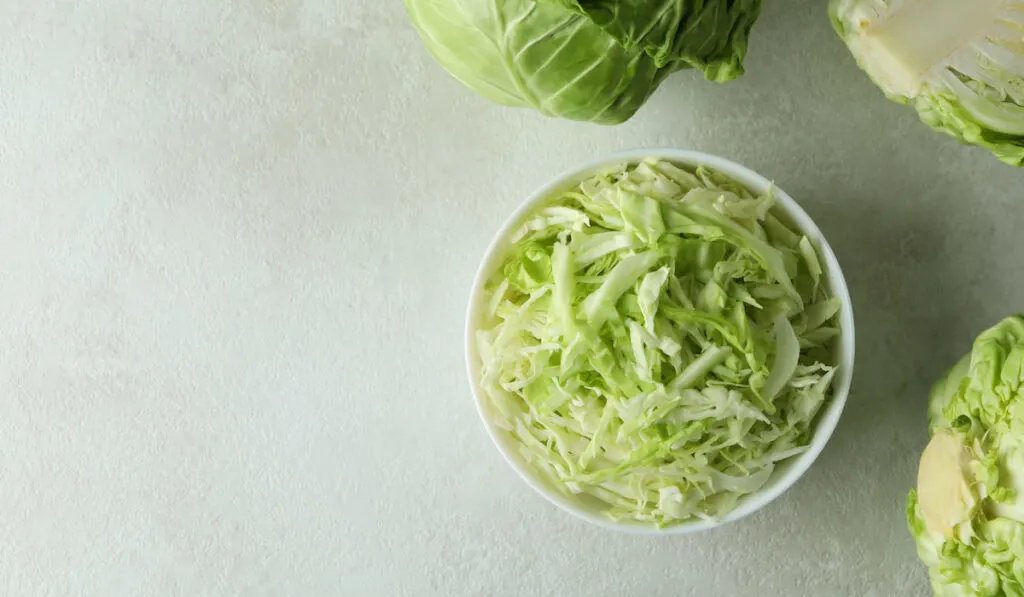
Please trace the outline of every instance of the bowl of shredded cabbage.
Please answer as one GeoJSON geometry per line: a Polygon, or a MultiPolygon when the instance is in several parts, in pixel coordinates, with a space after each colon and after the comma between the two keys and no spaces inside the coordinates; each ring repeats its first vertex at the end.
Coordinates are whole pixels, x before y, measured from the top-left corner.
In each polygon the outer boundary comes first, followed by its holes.
{"type": "Polygon", "coordinates": [[[694,151],[663,149],[620,153],[569,171],[531,195],[499,231],[484,257],[474,285],[467,317],[467,362],[472,389],[484,424],[506,460],[533,489],[566,511],[601,526],[638,533],[688,533],[712,528],[759,510],[792,486],[822,451],[839,420],[850,387],[854,357],[854,324],[849,292],[835,255],[810,217],[791,198],[759,174],[728,160],[694,151]]]}

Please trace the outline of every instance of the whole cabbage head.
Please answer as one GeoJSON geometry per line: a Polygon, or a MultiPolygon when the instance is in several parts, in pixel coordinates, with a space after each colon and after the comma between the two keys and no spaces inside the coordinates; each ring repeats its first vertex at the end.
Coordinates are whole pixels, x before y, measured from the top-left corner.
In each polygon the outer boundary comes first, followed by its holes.
{"type": "Polygon", "coordinates": [[[710,80],[724,82],[740,76],[749,33],[759,13],[761,0],[404,0],[410,19],[433,57],[461,82],[498,104],[532,108],[546,115],[613,125],[629,119],[668,75],[680,69],[697,68],[710,80]]]}
{"type": "Polygon", "coordinates": [[[891,100],[912,105],[926,124],[965,143],[985,147],[1006,163],[1017,166],[1024,165],[1024,0],[831,0],[830,11],[833,24],[861,66],[891,100]]]}
{"type": "Polygon", "coordinates": [[[1009,317],[977,337],[971,353],[959,362],[931,391],[929,410],[929,427],[932,437],[921,458],[917,489],[909,494],[907,508],[909,527],[916,540],[919,557],[927,565],[936,597],[995,597],[1024,595],[1024,386],[1024,315],[1009,317]]]}

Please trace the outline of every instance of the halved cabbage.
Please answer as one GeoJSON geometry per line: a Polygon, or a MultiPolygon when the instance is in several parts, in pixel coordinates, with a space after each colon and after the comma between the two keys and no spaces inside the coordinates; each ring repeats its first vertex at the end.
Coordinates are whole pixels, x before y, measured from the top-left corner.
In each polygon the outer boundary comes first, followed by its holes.
{"type": "Polygon", "coordinates": [[[928,566],[931,582],[936,596],[1004,597],[1024,595],[1024,416],[1024,316],[1011,316],[980,335],[969,354],[932,388],[928,413],[932,438],[921,459],[917,487],[907,498],[908,525],[917,543],[919,557],[928,566]]]}
{"type": "Polygon", "coordinates": [[[1024,164],[1024,0],[831,0],[832,22],[861,66],[891,100],[912,105],[926,124],[965,143],[985,147],[1006,163],[1017,166],[1024,164]]]}

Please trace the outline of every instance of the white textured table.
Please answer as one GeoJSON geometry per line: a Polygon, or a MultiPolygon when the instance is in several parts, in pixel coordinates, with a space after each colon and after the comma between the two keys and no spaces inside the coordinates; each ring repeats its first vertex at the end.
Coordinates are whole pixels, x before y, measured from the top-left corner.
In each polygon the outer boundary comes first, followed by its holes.
{"type": "Polygon", "coordinates": [[[907,109],[888,103],[860,72],[830,29],[823,0],[768,2],[753,39],[746,78],[726,86],[704,83],[688,72],[671,77],[632,122],[612,129],[551,119],[490,105],[452,80],[426,55],[396,0],[0,0],[0,595],[16,597],[585,595],[914,597],[928,594],[902,514],[924,436],[924,404],[928,386],[982,327],[1024,306],[1023,173],[926,130],[907,109]],[[570,518],[537,497],[503,463],[476,418],[463,373],[462,326],[465,300],[478,258],[499,222],[538,184],[577,162],[638,145],[688,147],[728,156],[773,177],[818,219],[848,273],[860,327],[858,373],[845,418],[821,460],[794,490],[758,515],[703,536],[655,539],[611,534],[570,518]]]}

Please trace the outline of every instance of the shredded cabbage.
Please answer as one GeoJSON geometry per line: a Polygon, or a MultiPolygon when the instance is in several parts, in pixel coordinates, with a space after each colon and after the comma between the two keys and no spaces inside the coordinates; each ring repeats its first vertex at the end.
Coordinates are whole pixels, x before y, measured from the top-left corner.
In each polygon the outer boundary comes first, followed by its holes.
{"type": "Polygon", "coordinates": [[[839,299],[828,295],[814,243],[786,224],[773,207],[773,194],[757,196],[722,174],[701,167],[692,172],[664,161],[649,160],[617,167],[557,194],[523,221],[504,257],[484,286],[486,311],[476,333],[481,377],[495,423],[512,438],[520,454],[551,486],[568,495],[585,496],[611,518],[666,526],[694,519],[717,519],[732,510],[742,496],[764,487],[777,463],[803,452],[808,444],[815,415],[830,396],[839,299]]]}

